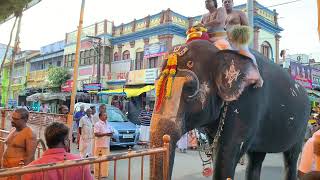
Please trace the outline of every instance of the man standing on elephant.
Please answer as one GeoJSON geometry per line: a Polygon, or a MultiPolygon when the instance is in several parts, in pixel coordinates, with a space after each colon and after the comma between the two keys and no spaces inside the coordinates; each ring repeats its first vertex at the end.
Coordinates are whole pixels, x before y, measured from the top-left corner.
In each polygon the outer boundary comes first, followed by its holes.
{"type": "Polygon", "coordinates": [[[259,73],[259,78],[255,85],[255,87],[262,87],[263,85],[263,80],[258,69],[258,66],[256,60],[254,56],[250,51],[248,46],[250,38],[250,29],[248,25],[248,21],[247,17],[245,13],[239,10],[234,10],[233,8],[233,4],[234,6],[233,0],[222,0],[223,4],[227,14],[227,17],[225,23],[225,29],[227,32],[228,39],[231,44],[232,49],[237,50],[239,53],[252,59],[259,73]]]}

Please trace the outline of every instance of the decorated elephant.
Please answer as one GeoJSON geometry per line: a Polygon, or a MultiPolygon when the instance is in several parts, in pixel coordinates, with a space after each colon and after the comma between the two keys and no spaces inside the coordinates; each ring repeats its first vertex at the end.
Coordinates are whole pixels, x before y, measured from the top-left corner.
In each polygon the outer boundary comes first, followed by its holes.
{"type": "MultiPolygon", "coordinates": [[[[310,111],[310,105],[306,91],[303,87],[290,78],[289,73],[263,56],[258,52],[251,50],[257,61],[261,75],[264,80],[264,85],[259,88],[254,88],[254,84],[257,79],[257,69],[251,59],[232,50],[219,50],[209,42],[204,40],[196,40],[187,44],[175,47],[163,67],[162,73],[156,84],[157,99],[151,123],[151,146],[160,147],[162,143],[162,136],[166,134],[171,135],[170,150],[170,168],[168,176],[171,177],[175,154],[176,143],[183,134],[195,128],[206,127],[210,136],[214,139],[211,147],[216,150],[214,180],[234,179],[235,169],[241,156],[247,153],[248,161],[246,176],[248,180],[259,180],[262,163],[267,153],[276,153],[283,152],[285,164],[285,176],[287,180],[297,180],[297,162],[304,136],[310,111]]],[[[163,180],[162,167],[162,154],[151,158],[151,169],[150,174],[152,180],[163,180]]]]}

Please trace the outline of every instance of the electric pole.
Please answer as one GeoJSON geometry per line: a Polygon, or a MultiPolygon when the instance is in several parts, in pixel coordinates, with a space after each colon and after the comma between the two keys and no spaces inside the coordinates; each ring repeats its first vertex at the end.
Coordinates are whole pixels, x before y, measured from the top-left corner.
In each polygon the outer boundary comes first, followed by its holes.
{"type": "MultiPolygon", "coordinates": [[[[247,13],[249,26],[250,26],[253,31],[254,29],[254,0],[247,0],[247,13]]],[[[253,48],[253,43],[254,45],[253,41],[252,41],[249,46],[251,48],[253,48]]],[[[251,37],[253,36],[252,34],[251,37]]]]}
{"type": "Polygon", "coordinates": [[[93,47],[94,46],[95,53],[97,54],[97,76],[96,83],[100,83],[101,81],[101,66],[100,68],[101,64],[101,49],[102,45],[101,40],[103,40],[99,37],[93,36],[87,36],[88,38],[97,39],[98,41],[98,42],[96,45],[94,41],[93,43],[94,43],[93,47]]]}

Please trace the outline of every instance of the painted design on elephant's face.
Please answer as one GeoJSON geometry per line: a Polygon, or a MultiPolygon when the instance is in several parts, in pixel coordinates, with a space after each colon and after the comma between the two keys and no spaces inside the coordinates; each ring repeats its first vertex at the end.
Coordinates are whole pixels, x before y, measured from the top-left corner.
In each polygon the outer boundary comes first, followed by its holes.
{"type": "Polygon", "coordinates": [[[231,64],[229,68],[229,69],[226,70],[225,75],[225,79],[227,79],[227,83],[229,84],[229,88],[231,88],[233,81],[236,81],[237,80],[239,75],[240,75],[240,70],[236,70],[234,63],[234,60],[232,60],[231,64]]]}
{"type": "Polygon", "coordinates": [[[201,84],[200,87],[199,92],[200,90],[200,94],[199,96],[202,107],[202,109],[204,108],[207,95],[208,95],[210,90],[208,82],[205,82],[201,84]]]}
{"type": "Polygon", "coordinates": [[[298,95],[296,91],[292,88],[290,88],[292,96],[294,96],[294,97],[298,95]]]}

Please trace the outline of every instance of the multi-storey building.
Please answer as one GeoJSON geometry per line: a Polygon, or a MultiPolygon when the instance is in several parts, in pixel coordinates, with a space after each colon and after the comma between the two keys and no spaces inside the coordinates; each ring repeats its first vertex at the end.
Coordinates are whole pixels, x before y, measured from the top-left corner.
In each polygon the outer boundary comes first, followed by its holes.
{"type": "Polygon", "coordinates": [[[30,62],[30,71],[28,75],[27,84],[27,88],[39,89],[43,90],[48,88],[47,84],[48,84],[47,78],[48,72],[48,70],[50,66],[57,67],[61,67],[63,64],[64,42],[65,41],[59,41],[54,43],[41,47],[39,55],[34,57],[30,59],[29,64],[30,62]]]}
{"type": "Polygon", "coordinates": [[[9,107],[18,105],[19,100],[20,98],[20,102],[25,101],[25,96],[26,82],[29,69],[28,62],[29,64],[29,59],[35,56],[40,52],[38,51],[28,50],[26,51],[22,51],[18,53],[15,57],[14,63],[13,66],[12,79],[10,79],[10,67],[11,61],[7,60],[5,62],[2,73],[2,91],[1,96],[3,97],[2,101],[2,105],[4,105],[6,96],[9,96],[8,101],[9,107]],[[10,80],[12,80],[11,83],[11,90],[12,91],[8,92],[8,85],[10,80]]]}

